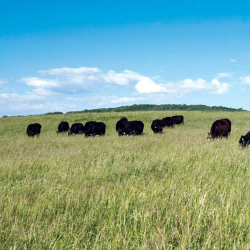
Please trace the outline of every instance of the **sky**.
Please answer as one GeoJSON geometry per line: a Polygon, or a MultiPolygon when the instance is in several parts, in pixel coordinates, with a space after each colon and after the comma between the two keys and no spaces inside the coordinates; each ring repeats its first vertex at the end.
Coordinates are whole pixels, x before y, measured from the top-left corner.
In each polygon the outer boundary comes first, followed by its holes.
{"type": "Polygon", "coordinates": [[[58,111],[65,112],[96,108],[115,107],[136,104],[202,104],[212,106],[223,106],[250,110],[250,1],[167,1],[130,1],[63,1],[33,1],[1,0],[0,17],[0,116],[39,114],[58,111]]]}

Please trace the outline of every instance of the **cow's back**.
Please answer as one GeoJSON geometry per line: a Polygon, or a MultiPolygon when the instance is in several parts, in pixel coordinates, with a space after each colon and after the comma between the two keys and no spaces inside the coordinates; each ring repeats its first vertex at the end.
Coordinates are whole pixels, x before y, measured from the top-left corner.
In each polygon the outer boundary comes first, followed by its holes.
{"type": "Polygon", "coordinates": [[[231,123],[230,123],[225,119],[219,119],[221,120],[216,120],[212,125],[210,131],[210,133],[212,138],[227,137],[231,130],[231,123]]]}
{"type": "Polygon", "coordinates": [[[162,121],[163,127],[172,127],[173,125],[173,118],[171,117],[166,117],[162,119],[162,121]]]}
{"type": "Polygon", "coordinates": [[[173,124],[173,125],[178,124],[184,124],[184,117],[181,115],[177,115],[179,116],[172,116],[173,124]]]}
{"type": "Polygon", "coordinates": [[[70,129],[70,133],[73,134],[79,134],[84,132],[84,127],[82,123],[76,123],[72,124],[72,125],[70,129]]]}
{"type": "Polygon", "coordinates": [[[141,121],[132,121],[130,122],[131,124],[131,131],[132,129],[131,133],[134,134],[139,135],[143,133],[144,125],[145,124],[141,121]]]}
{"type": "Polygon", "coordinates": [[[96,125],[96,129],[95,134],[101,135],[105,135],[106,129],[106,125],[102,122],[97,122],[96,125]]]}
{"type": "Polygon", "coordinates": [[[58,129],[57,133],[66,132],[69,130],[69,123],[64,121],[62,122],[58,125],[58,129]]]}
{"type": "Polygon", "coordinates": [[[30,136],[34,137],[34,135],[39,135],[41,131],[42,126],[40,125],[42,124],[36,123],[32,123],[34,124],[29,124],[27,128],[27,131],[26,132],[28,136],[30,136]]]}

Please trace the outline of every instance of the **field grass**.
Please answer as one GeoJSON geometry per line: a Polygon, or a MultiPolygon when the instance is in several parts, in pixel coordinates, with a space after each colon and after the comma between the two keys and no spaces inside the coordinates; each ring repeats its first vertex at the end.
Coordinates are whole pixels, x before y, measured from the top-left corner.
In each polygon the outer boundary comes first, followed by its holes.
{"type": "Polygon", "coordinates": [[[250,112],[181,112],[139,112],[37,116],[4,118],[0,119],[0,249],[213,249],[250,249],[250,148],[242,149],[238,145],[239,138],[250,130],[250,112]],[[63,119],[71,123],[93,120],[105,122],[107,129],[105,137],[86,138],[82,135],[70,136],[56,134],[57,126],[63,119]],[[116,121],[124,116],[131,120],[142,120],[145,125],[144,135],[119,137],[115,130],[116,121]],[[206,139],[213,120],[228,117],[232,122],[232,133],[228,139],[210,141],[206,139]],[[152,120],[171,115],[184,115],[186,124],[164,129],[164,134],[154,135],[150,127],[152,120]],[[25,134],[27,125],[34,122],[42,123],[42,131],[40,137],[30,138],[25,134]]]}

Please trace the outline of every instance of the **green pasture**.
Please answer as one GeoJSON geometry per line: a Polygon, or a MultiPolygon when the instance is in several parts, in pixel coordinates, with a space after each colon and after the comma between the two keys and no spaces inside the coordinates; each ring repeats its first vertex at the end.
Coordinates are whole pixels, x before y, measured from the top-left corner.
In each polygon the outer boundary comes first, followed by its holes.
{"type": "Polygon", "coordinates": [[[250,130],[250,112],[232,112],[172,111],[165,112],[155,111],[148,112],[98,113],[14,117],[0,118],[0,249],[250,249],[250,148],[243,149],[239,147],[239,138],[250,130]],[[106,124],[106,136],[86,138],[82,135],[70,136],[66,134],[56,134],[58,124],[62,121],[85,123],[90,120],[101,121],[106,124]],[[142,120],[145,125],[144,134],[140,136],[130,136],[118,137],[115,128],[116,121],[124,116],[131,120],[142,120]],[[216,140],[207,140],[207,135],[214,120],[228,117],[232,122],[232,132],[228,139],[216,140]],[[163,134],[153,134],[150,127],[152,120],[174,115],[184,115],[184,124],[171,128],[165,128],[163,134]],[[26,134],[27,125],[35,122],[41,123],[42,127],[41,136],[29,139],[26,134]]]}

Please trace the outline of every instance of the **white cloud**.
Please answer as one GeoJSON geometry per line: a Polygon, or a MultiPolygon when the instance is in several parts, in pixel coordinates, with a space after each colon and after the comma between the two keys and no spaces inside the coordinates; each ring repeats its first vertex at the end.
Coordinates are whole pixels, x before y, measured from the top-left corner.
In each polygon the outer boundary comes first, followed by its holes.
{"type": "Polygon", "coordinates": [[[79,67],[81,68],[61,68],[46,70],[42,70],[38,72],[39,74],[46,75],[57,76],[56,80],[61,82],[59,83],[74,83],[84,85],[95,82],[100,82],[113,83],[119,85],[126,85],[130,83],[131,81],[135,81],[139,80],[142,76],[141,75],[129,70],[124,70],[123,72],[119,73],[116,72],[112,70],[105,72],[97,68],[79,67]]]}
{"type": "Polygon", "coordinates": [[[67,76],[74,75],[79,75],[92,74],[96,74],[102,72],[102,71],[95,67],[93,68],[89,67],[85,67],[73,68],[63,67],[65,68],[59,68],[47,70],[42,70],[37,72],[40,74],[45,75],[62,76],[69,75],[67,76]]]}
{"type": "Polygon", "coordinates": [[[77,98],[71,97],[66,99],[69,101],[74,102],[84,102],[91,103],[96,107],[101,107],[105,105],[123,103],[133,103],[146,99],[143,97],[127,97],[109,96],[86,96],[88,97],[77,98]]]}
{"type": "Polygon", "coordinates": [[[234,59],[230,59],[230,62],[235,63],[237,61],[234,59]]]}
{"type": "Polygon", "coordinates": [[[73,93],[75,88],[80,88],[79,91],[82,90],[86,90],[86,86],[94,80],[98,79],[97,78],[96,76],[102,73],[102,71],[95,67],[96,68],[85,67],[73,68],[69,68],[65,67],[63,68],[59,68],[47,70],[44,70],[38,71],[38,73],[45,76],[46,75],[54,76],[58,82],[61,88],[67,87],[70,92],[71,89],[73,93]]]}
{"type": "Polygon", "coordinates": [[[212,92],[212,93],[219,94],[223,94],[228,92],[229,84],[224,82],[222,83],[218,81],[220,80],[216,79],[213,79],[211,83],[212,83],[212,87],[213,85],[215,90],[213,91],[212,92]]]}
{"type": "Polygon", "coordinates": [[[115,71],[111,70],[110,70],[105,74],[103,74],[99,75],[99,81],[104,81],[108,83],[114,83],[120,85],[127,85],[132,81],[138,81],[142,76],[132,71],[128,70],[124,70],[124,72],[122,73],[116,73],[115,71]]]}
{"type": "Polygon", "coordinates": [[[143,97],[125,97],[109,96],[103,96],[100,98],[98,98],[97,107],[110,106],[108,105],[123,103],[132,104],[130,103],[135,103],[144,99],[143,97]]]}
{"type": "Polygon", "coordinates": [[[218,79],[219,78],[227,78],[232,76],[232,73],[222,73],[224,72],[217,74],[216,78],[218,79]]]}
{"type": "Polygon", "coordinates": [[[184,89],[186,91],[191,91],[202,90],[206,90],[208,86],[207,87],[207,82],[204,80],[200,78],[201,79],[196,80],[196,81],[191,79],[187,79],[183,80],[184,81],[180,83],[180,88],[184,89]]]}
{"type": "Polygon", "coordinates": [[[0,85],[6,84],[8,81],[5,79],[0,79],[0,85]]]}
{"type": "Polygon", "coordinates": [[[136,83],[135,88],[138,92],[139,93],[143,94],[154,93],[168,92],[166,88],[159,84],[156,84],[154,81],[147,77],[141,77],[137,84],[136,83]]]}
{"type": "Polygon", "coordinates": [[[35,77],[31,77],[27,78],[23,78],[19,81],[22,82],[29,86],[32,86],[40,88],[42,87],[45,88],[57,87],[59,84],[54,80],[47,79],[43,79],[35,77]]]}
{"type": "Polygon", "coordinates": [[[143,94],[162,93],[174,95],[181,95],[192,92],[199,91],[205,91],[208,93],[219,94],[223,94],[227,92],[229,87],[229,83],[222,83],[217,79],[213,79],[210,83],[205,80],[201,79],[201,78],[197,80],[189,79],[185,79],[181,81],[174,83],[175,82],[170,82],[166,84],[158,84],[154,82],[151,79],[147,78],[145,80],[141,80],[135,87],[135,88],[139,94],[143,94]]]}
{"type": "Polygon", "coordinates": [[[70,103],[68,103],[64,101],[62,102],[58,100],[56,101],[52,101],[44,96],[41,96],[30,93],[31,94],[24,94],[22,95],[14,93],[10,94],[11,93],[3,93],[1,94],[0,95],[0,114],[3,115],[16,115],[35,114],[39,114],[48,112],[61,111],[68,111],[74,109],[76,109],[77,105],[70,103]]]}
{"type": "Polygon", "coordinates": [[[0,103],[2,103],[7,100],[7,101],[11,102],[15,102],[30,101],[34,101],[43,100],[43,97],[42,97],[35,95],[31,94],[25,95],[21,95],[13,93],[9,94],[11,93],[4,93],[0,94],[0,103]]]}
{"type": "Polygon", "coordinates": [[[250,76],[245,76],[247,77],[241,77],[240,79],[242,84],[245,84],[250,85],[250,76]]]}
{"type": "Polygon", "coordinates": [[[4,93],[0,94],[0,113],[4,114],[8,114],[13,111],[20,112],[24,112],[28,110],[34,110],[32,111],[39,109],[40,106],[41,108],[41,102],[44,102],[44,98],[33,94],[21,95],[14,93],[11,94],[7,93],[4,93]]]}
{"type": "Polygon", "coordinates": [[[111,99],[111,103],[129,103],[139,101],[139,100],[143,100],[145,98],[137,97],[124,97],[118,98],[118,97],[116,98],[112,100],[111,99]]]}
{"type": "Polygon", "coordinates": [[[97,68],[82,67],[78,68],[66,68],[59,68],[46,70],[42,70],[38,72],[41,75],[48,78],[48,76],[52,79],[48,79],[39,77],[34,77],[22,78],[20,81],[30,86],[37,87],[38,89],[33,91],[39,93],[43,88],[43,92],[49,93],[48,89],[49,90],[53,90],[53,92],[66,93],[74,93],[85,92],[90,89],[96,86],[102,84],[98,88],[102,88],[106,86],[103,84],[112,84],[122,86],[128,85],[132,82],[136,82],[142,77],[141,75],[129,70],[125,70],[118,73],[112,70],[104,72],[97,68]]]}
{"type": "Polygon", "coordinates": [[[58,94],[48,89],[44,88],[37,88],[35,89],[30,93],[26,93],[29,94],[35,94],[39,96],[49,96],[58,94]]]}

